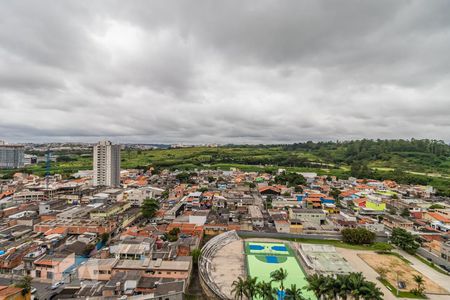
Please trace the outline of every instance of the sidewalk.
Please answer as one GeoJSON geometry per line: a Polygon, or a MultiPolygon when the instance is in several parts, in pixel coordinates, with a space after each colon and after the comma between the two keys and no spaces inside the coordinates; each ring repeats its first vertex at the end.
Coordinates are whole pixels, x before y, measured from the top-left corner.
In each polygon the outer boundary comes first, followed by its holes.
{"type": "MultiPolygon", "coordinates": [[[[404,251],[399,249],[392,250],[398,253],[404,257],[412,263],[411,266],[418,271],[428,277],[433,281],[448,291],[450,287],[450,276],[440,273],[422,262],[412,255],[409,254],[404,251]]],[[[430,299],[450,299],[450,295],[446,295],[442,296],[438,295],[432,295],[428,294],[430,299]]]]}

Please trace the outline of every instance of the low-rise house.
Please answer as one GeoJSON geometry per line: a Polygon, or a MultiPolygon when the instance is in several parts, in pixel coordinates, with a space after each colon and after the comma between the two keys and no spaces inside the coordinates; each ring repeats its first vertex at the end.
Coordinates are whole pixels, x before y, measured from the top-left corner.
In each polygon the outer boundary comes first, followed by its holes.
{"type": "Polygon", "coordinates": [[[138,272],[140,275],[144,275],[148,277],[163,278],[168,278],[175,279],[184,280],[188,283],[190,277],[192,265],[192,257],[185,257],[190,260],[178,260],[168,261],[160,259],[154,260],[147,258],[143,260],[121,260],[113,267],[112,274],[114,275],[118,273],[138,272]]]}
{"type": "Polygon", "coordinates": [[[122,213],[131,207],[131,202],[122,202],[118,203],[110,204],[103,205],[97,208],[93,209],[90,213],[90,218],[93,219],[107,219],[122,213]]]}
{"type": "Polygon", "coordinates": [[[423,215],[423,219],[432,222],[438,222],[445,225],[450,225],[450,217],[448,217],[438,212],[428,212],[423,215]]]}
{"type": "Polygon", "coordinates": [[[413,226],[413,222],[400,216],[394,215],[385,215],[382,222],[387,227],[391,229],[396,228],[401,228],[407,230],[412,230],[413,226]]]}
{"type": "Polygon", "coordinates": [[[253,226],[256,227],[264,227],[264,218],[260,208],[258,206],[252,205],[250,206],[248,206],[248,212],[253,226]]]}
{"type": "Polygon", "coordinates": [[[51,282],[60,281],[64,279],[64,273],[69,269],[75,265],[75,253],[64,253],[60,252],[52,255],[48,254],[38,259],[34,263],[34,272],[31,276],[43,282],[51,282]]]}
{"type": "Polygon", "coordinates": [[[301,223],[305,222],[319,226],[325,224],[326,219],[326,215],[324,211],[320,209],[305,209],[289,208],[289,219],[292,220],[297,220],[303,222],[301,223]]]}
{"type": "Polygon", "coordinates": [[[291,232],[290,227],[290,223],[286,220],[281,219],[279,220],[274,220],[274,225],[277,232],[285,233],[289,233],[291,232]]]}
{"type": "Polygon", "coordinates": [[[78,268],[78,278],[81,280],[110,281],[112,274],[112,270],[119,260],[119,259],[115,258],[101,259],[96,259],[92,258],[78,268]]]}
{"type": "Polygon", "coordinates": [[[142,241],[137,241],[135,242],[131,240],[129,241],[123,241],[118,244],[110,246],[110,253],[117,258],[122,259],[127,259],[140,260],[145,258],[151,256],[155,240],[151,238],[147,238],[142,241]]]}
{"type": "Polygon", "coordinates": [[[304,228],[303,223],[301,220],[295,219],[294,219],[289,220],[290,229],[289,227],[290,233],[294,234],[298,234],[302,233],[304,228]]]}
{"type": "Polygon", "coordinates": [[[98,220],[82,219],[78,219],[74,220],[52,220],[44,221],[34,225],[34,231],[44,233],[53,228],[57,227],[66,228],[68,234],[81,234],[89,232],[100,234],[105,233],[110,233],[114,231],[117,226],[115,222],[109,221],[107,222],[98,220]]]}

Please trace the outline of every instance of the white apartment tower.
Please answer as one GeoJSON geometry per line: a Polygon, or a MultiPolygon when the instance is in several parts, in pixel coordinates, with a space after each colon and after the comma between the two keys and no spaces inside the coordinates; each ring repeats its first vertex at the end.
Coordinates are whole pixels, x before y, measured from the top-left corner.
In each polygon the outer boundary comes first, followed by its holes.
{"type": "Polygon", "coordinates": [[[93,153],[94,186],[103,186],[116,187],[120,185],[120,145],[114,145],[109,141],[102,141],[94,146],[93,153]]]}

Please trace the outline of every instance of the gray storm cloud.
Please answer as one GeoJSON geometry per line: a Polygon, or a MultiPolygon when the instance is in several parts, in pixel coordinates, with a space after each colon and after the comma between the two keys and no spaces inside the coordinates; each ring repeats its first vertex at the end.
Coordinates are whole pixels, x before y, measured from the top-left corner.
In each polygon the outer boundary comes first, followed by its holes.
{"type": "Polygon", "coordinates": [[[174,142],[197,143],[268,143],[365,138],[434,138],[450,141],[450,9],[449,1],[212,1],[109,1],[92,3],[87,1],[7,1],[0,2],[0,139],[19,142],[34,141],[92,141],[106,137],[122,142],[170,143],[174,142]]]}

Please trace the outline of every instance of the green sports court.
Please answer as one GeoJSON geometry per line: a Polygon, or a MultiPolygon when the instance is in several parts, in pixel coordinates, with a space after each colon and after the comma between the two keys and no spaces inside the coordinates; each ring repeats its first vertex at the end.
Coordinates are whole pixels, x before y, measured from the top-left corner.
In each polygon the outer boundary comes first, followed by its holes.
{"type": "MultiPolygon", "coordinates": [[[[268,242],[245,242],[245,248],[247,267],[249,276],[258,278],[258,282],[263,281],[268,282],[271,280],[270,273],[275,270],[282,268],[286,270],[288,274],[287,278],[284,282],[285,289],[291,286],[291,284],[296,284],[298,288],[302,288],[307,285],[305,275],[292,249],[286,243],[268,242]]],[[[316,298],[312,292],[304,290],[303,295],[311,300],[315,300],[316,298]]],[[[273,282],[272,287],[277,287],[281,284],[278,282],[273,282]]]]}

